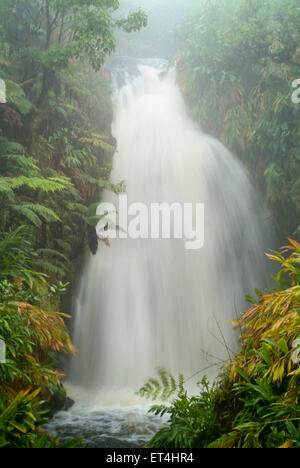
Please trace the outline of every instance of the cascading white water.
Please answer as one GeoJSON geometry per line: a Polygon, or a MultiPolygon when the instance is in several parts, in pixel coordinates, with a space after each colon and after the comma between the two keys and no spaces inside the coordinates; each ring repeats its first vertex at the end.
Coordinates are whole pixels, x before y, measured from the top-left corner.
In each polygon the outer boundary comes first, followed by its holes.
{"type": "MultiPolygon", "coordinates": [[[[154,376],[159,365],[176,374],[180,372],[187,377],[212,364],[228,359],[228,348],[236,350],[236,340],[231,323],[245,307],[244,295],[265,284],[266,272],[265,249],[270,246],[262,206],[241,165],[221,143],[203,133],[188,117],[181,94],[176,84],[174,70],[161,75],[160,61],[139,67],[138,76],[127,75],[127,82],[115,92],[113,134],[117,141],[117,151],[114,157],[113,182],[126,181],[128,203],[142,202],[148,205],[154,202],[205,203],[205,243],[201,250],[185,250],[184,240],[126,239],[111,240],[111,248],[101,242],[97,255],[90,258],[82,279],[76,307],[74,341],[80,353],[73,361],[71,375],[73,382],[89,389],[111,392],[128,388],[135,392],[148,376],[154,376]]],[[[118,204],[115,194],[105,193],[104,200],[118,204]]]]}
{"type": "MultiPolygon", "coordinates": [[[[114,157],[113,182],[126,181],[128,204],[139,202],[148,206],[152,203],[205,203],[205,243],[201,250],[185,250],[185,239],[113,239],[109,248],[101,241],[96,257],[91,255],[82,276],[80,288],[76,297],[74,341],[80,353],[72,361],[68,391],[76,403],[68,412],[59,412],[45,428],[63,441],[81,435],[88,447],[138,447],[148,441],[163,423],[159,417],[147,414],[149,404],[133,394],[148,378],[155,375],[158,366],[163,366],[174,374],[181,373],[187,378],[205,368],[203,373],[214,376],[218,368],[207,368],[228,359],[228,354],[237,348],[237,336],[233,333],[231,323],[245,307],[244,295],[253,292],[254,287],[263,287],[269,274],[264,253],[271,245],[263,208],[241,165],[221,143],[202,133],[187,116],[182,96],[176,84],[174,71],[162,74],[165,63],[159,60],[145,60],[138,68],[133,60],[118,62],[112,71],[119,86],[114,95],[114,112],[113,133],[117,141],[117,151],[114,157]]],[[[118,207],[117,196],[108,191],[103,198],[118,207]]],[[[99,225],[97,231],[106,235],[99,225]]],[[[200,380],[201,372],[194,379],[200,380]]]]}

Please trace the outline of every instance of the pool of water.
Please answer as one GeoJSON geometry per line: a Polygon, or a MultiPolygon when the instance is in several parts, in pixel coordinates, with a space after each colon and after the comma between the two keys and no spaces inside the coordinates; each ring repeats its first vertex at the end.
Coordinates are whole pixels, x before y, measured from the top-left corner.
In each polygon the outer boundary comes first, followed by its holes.
{"type": "Polygon", "coordinates": [[[51,436],[56,437],[63,443],[80,436],[83,437],[83,443],[86,447],[93,448],[136,448],[143,447],[161,427],[167,421],[149,412],[151,405],[132,394],[124,392],[121,394],[116,392],[114,393],[101,393],[88,398],[81,398],[75,402],[74,406],[67,411],[61,411],[55,414],[53,418],[43,427],[51,436]]]}

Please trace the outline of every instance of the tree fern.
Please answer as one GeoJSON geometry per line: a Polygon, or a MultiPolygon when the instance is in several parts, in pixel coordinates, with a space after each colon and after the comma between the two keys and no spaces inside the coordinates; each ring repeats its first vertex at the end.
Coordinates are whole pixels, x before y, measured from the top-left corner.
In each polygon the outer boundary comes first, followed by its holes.
{"type": "Polygon", "coordinates": [[[5,177],[0,177],[0,195],[10,201],[14,201],[15,199],[15,195],[10,183],[9,179],[5,177]]]}
{"type": "Polygon", "coordinates": [[[30,234],[26,226],[19,226],[18,228],[11,232],[4,235],[0,235],[0,279],[13,279],[18,278],[26,283],[31,289],[34,284],[38,288],[41,282],[45,282],[45,276],[42,272],[34,270],[33,263],[37,256],[36,252],[33,250],[30,238],[30,234]]]}
{"type": "Polygon", "coordinates": [[[19,205],[11,204],[9,208],[14,211],[20,216],[27,219],[32,224],[37,227],[41,227],[42,223],[42,222],[40,218],[34,211],[29,208],[27,208],[26,204],[22,205],[19,205]]]}
{"type": "Polygon", "coordinates": [[[8,184],[14,189],[26,186],[31,189],[38,190],[42,192],[49,193],[60,192],[65,190],[70,184],[69,180],[67,178],[51,177],[53,178],[33,177],[20,176],[18,177],[9,179],[8,184]]]}
{"type": "Polygon", "coordinates": [[[42,248],[36,250],[38,256],[44,256],[49,258],[53,258],[61,261],[67,263],[69,262],[69,260],[66,255],[65,255],[57,250],[46,248],[42,248]]]}
{"type": "Polygon", "coordinates": [[[8,102],[16,105],[21,114],[26,115],[31,111],[34,107],[33,103],[29,101],[20,85],[10,80],[6,80],[7,100],[8,102]]]}
{"type": "Polygon", "coordinates": [[[54,273],[56,277],[61,279],[65,277],[66,271],[66,265],[62,263],[62,266],[60,266],[51,262],[47,260],[39,259],[34,262],[34,266],[40,270],[48,274],[54,273]]]}
{"type": "Polygon", "coordinates": [[[25,154],[7,153],[2,155],[1,156],[2,168],[3,172],[5,170],[10,173],[20,173],[21,170],[26,170],[30,171],[34,170],[36,172],[40,170],[36,164],[36,161],[32,158],[27,157],[25,154]]]}
{"type": "Polygon", "coordinates": [[[67,257],[62,253],[56,250],[52,249],[47,249],[39,249],[35,252],[37,253],[37,258],[34,262],[34,267],[44,272],[49,273],[55,274],[59,278],[64,278],[66,273],[68,269],[69,261],[67,257]]]}
{"type": "Polygon", "coordinates": [[[96,161],[95,157],[92,153],[88,148],[81,149],[71,148],[66,148],[67,154],[62,163],[63,168],[64,167],[71,168],[78,168],[86,166],[91,166],[95,165],[96,161]]]}
{"type": "Polygon", "coordinates": [[[126,191],[126,186],[125,181],[122,181],[118,184],[114,184],[109,181],[109,180],[101,178],[97,179],[87,174],[82,174],[82,178],[88,183],[96,186],[100,188],[100,189],[104,189],[109,190],[117,194],[122,193],[126,191]]]}
{"type": "Polygon", "coordinates": [[[42,223],[41,218],[49,222],[56,222],[61,221],[55,212],[51,209],[42,205],[33,203],[22,203],[17,205],[13,204],[10,205],[10,209],[14,210],[21,216],[26,218],[36,226],[40,227],[42,223]]]}
{"type": "Polygon", "coordinates": [[[116,148],[105,141],[103,140],[107,139],[107,137],[93,133],[92,133],[90,137],[86,137],[82,138],[79,140],[81,143],[91,145],[95,147],[95,148],[99,148],[109,153],[114,153],[116,150],[116,148]]]}

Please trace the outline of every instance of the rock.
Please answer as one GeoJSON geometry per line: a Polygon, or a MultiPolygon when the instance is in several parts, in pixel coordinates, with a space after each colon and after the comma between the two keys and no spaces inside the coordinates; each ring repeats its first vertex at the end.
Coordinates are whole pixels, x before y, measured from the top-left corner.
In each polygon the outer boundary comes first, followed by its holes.
{"type": "Polygon", "coordinates": [[[48,405],[49,410],[48,418],[50,419],[59,411],[66,411],[71,408],[74,404],[75,402],[70,398],[67,395],[55,394],[51,399],[48,405]]]}

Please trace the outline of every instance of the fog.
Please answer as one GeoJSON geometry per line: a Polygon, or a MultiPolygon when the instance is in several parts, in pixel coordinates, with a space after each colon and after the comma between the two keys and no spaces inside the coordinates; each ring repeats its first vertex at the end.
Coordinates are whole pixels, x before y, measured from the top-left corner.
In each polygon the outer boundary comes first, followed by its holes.
{"type": "Polygon", "coordinates": [[[176,28],[179,22],[180,22],[193,13],[193,12],[203,1],[201,0],[121,0],[120,5],[123,12],[141,7],[145,10],[148,16],[148,27],[139,32],[130,34],[119,32],[118,37],[116,55],[128,55],[134,57],[160,57],[168,59],[172,58],[180,47],[180,39],[177,33],[176,28]]]}

